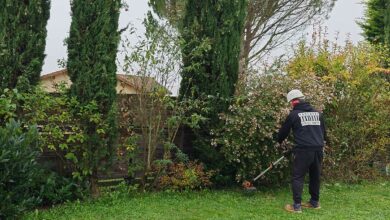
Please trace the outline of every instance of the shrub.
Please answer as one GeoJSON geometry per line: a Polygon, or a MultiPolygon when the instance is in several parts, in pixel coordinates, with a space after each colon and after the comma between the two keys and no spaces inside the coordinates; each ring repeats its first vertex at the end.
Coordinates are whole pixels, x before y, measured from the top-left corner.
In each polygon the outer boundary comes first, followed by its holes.
{"type": "MultiPolygon", "coordinates": [[[[12,117],[17,117],[24,126],[35,124],[39,125],[40,129],[39,138],[40,142],[39,147],[41,151],[51,151],[56,153],[62,160],[67,162],[74,178],[80,181],[91,175],[95,159],[94,154],[96,145],[91,145],[83,147],[88,135],[82,127],[83,125],[82,120],[87,120],[96,127],[99,137],[102,138],[106,136],[109,129],[108,122],[104,120],[102,114],[98,112],[98,104],[94,101],[83,106],[73,97],[69,97],[65,88],[58,88],[58,94],[49,94],[43,91],[42,88],[37,87],[26,93],[21,93],[16,90],[6,90],[4,94],[0,97],[0,101],[6,104],[4,108],[0,105],[0,120],[5,120],[12,117]]],[[[99,163],[102,168],[111,161],[104,159],[103,155],[109,154],[109,149],[101,148],[99,156],[100,158],[99,163]]]]}
{"type": "Polygon", "coordinates": [[[77,181],[71,178],[61,176],[53,172],[48,172],[43,175],[43,178],[41,178],[41,182],[37,188],[37,192],[40,198],[40,206],[47,206],[55,204],[59,204],[64,202],[71,201],[84,197],[86,192],[85,190],[87,186],[83,182],[77,181]]]}
{"type": "Polygon", "coordinates": [[[389,121],[390,119],[390,112],[389,108],[390,100],[389,83],[382,78],[367,74],[367,77],[354,86],[349,84],[343,92],[345,95],[340,97],[328,106],[326,111],[326,115],[329,133],[329,143],[330,147],[327,152],[328,157],[325,157],[324,174],[331,178],[341,178],[348,181],[356,181],[360,179],[375,178],[378,174],[379,169],[375,168],[374,164],[384,167],[390,160],[390,138],[388,134],[390,127],[389,121]]]}
{"type": "Polygon", "coordinates": [[[184,161],[189,157],[174,143],[178,141],[177,136],[181,128],[185,127],[190,128],[196,128],[200,122],[206,119],[199,114],[191,112],[189,115],[189,111],[204,103],[200,100],[181,100],[173,98],[167,94],[166,89],[157,89],[148,93],[142,93],[124,100],[123,108],[120,108],[122,117],[120,121],[120,128],[125,130],[128,134],[124,140],[122,147],[129,162],[128,172],[131,179],[138,174],[142,174],[140,178],[144,179],[143,174],[151,171],[154,162],[159,159],[170,160],[174,158],[184,161]],[[159,153],[160,148],[162,150],[160,155],[159,153]]]}
{"type": "MultiPolygon", "coordinates": [[[[254,78],[241,96],[235,98],[227,113],[220,116],[224,123],[222,127],[214,131],[217,137],[214,141],[213,145],[222,145],[222,152],[226,158],[236,168],[236,180],[241,181],[254,177],[268,166],[273,161],[281,156],[286,147],[277,145],[276,140],[276,136],[279,128],[290,110],[285,97],[287,92],[294,88],[301,89],[309,101],[318,109],[323,109],[324,105],[327,101],[327,97],[331,95],[332,91],[321,82],[318,77],[308,77],[296,80],[279,73],[273,73],[271,74],[261,75],[254,78]]],[[[288,163],[281,163],[278,168],[268,174],[264,182],[273,183],[280,183],[289,174],[288,163]]]]}
{"type": "Polygon", "coordinates": [[[37,195],[35,191],[37,184],[40,180],[42,172],[35,159],[38,153],[38,135],[36,127],[31,127],[24,131],[20,124],[12,120],[4,126],[0,128],[0,218],[15,218],[23,211],[40,203],[39,195],[37,195]]]}
{"type": "MultiPolygon", "coordinates": [[[[344,47],[335,44],[331,47],[327,39],[309,44],[302,41],[287,67],[288,74],[295,78],[305,78],[309,75],[320,77],[321,81],[329,83],[336,92],[329,103],[325,107],[325,117],[328,130],[328,146],[324,160],[324,173],[327,178],[338,179],[349,181],[356,181],[363,178],[375,178],[377,173],[374,165],[380,163],[383,168],[390,159],[389,135],[390,125],[390,112],[389,105],[390,101],[389,82],[386,78],[377,73],[383,63],[384,59],[388,59],[388,54],[384,53],[386,50],[363,43],[355,46],[348,41],[344,47]]],[[[388,71],[382,68],[383,72],[388,71]]]]}
{"type": "MultiPolygon", "coordinates": [[[[38,155],[43,151],[54,151],[65,161],[69,158],[68,153],[76,152],[77,147],[73,144],[82,141],[83,136],[78,126],[77,121],[70,109],[75,103],[63,92],[56,95],[50,95],[44,92],[39,88],[30,88],[30,92],[20,92],[15,89],[11,90],[7,89],[0,95],[0,121],[3,123],[10,121],[12,122],[13,118],[18,118],[18,127],[15,131],[23,130],[30,127],[35,124],[39,124],[40,132],[35,133],[36,145],[23,148],[23,153],[29,156],[24,156],[23,161],[17,161],[21,163],[25,160],[29,161],[25,165],[31,169],[31,175],[35,175],[38,178],[30,178],[28,185],[29,190],[25,192],[33,202],[26,203],[20,207],[20,210],[28,209],[36,205],[45,206],[72,200],[82,197],[86,187],[84,183],[76,179],[61,176],[49,170],[39,166],[36,161],[38,155]]],[[[11,146],[5,145],[5,152],[11,151],[16,152],[11,146]]],[[[3,141],[11,141],[11,136],[7,137],[2,135],[3,141]]],[[[7,164],[1,164],[9,166],[8,161],[7,164]]],[[[15,195],[17,197],[23,197],[15,195]]]]}
{"type": "Polygon", "coordinates": [[[64,162],[63,165],[66,173],[61,173],[64,177],[54,173],[46,169],[43,169],[42,177],[38,183],[39,187],[34,189],[42,202],[38,205],[49,205],[79,198],[83,196],[88,185],[86,183],[85,178],[91,171],[86,157],[88,149],[82,148],[79,144],[85,140],[85,135],[80,127],[80,118],[86,118],[90,119],[92,123],[98,124],[99,132],[105,136],[106,124],[101,122],[101,116],[95,112],[96,103],[91,103],[83,108],[79,108],[79,103],[73,98],[69,98],[66,92],[63,88],[59,88],[59,93],[55,94],[48,94],[38,87],[32,89],[27,93],[22,93],[15,90],[5,90],[0,97],[0,103],[4,103],[0,108],[0,121],[4,122],[17,117],[22,127],[27,127],[33,124],[38,124],[40,133],[36,135],[40,144],[36,147],[42,152],[55,152],[58,157],[64,162]],[[73,177],[69,177],[72,173],[73,177]]]}
{"type": "Polygon", "coordinates": [[[206,172],[204,169],[203,165],[195,161],[191,161],[187,163],[178,162],[180,163],[171,163],[166,166],[162,165],[155,165],[155,174],[157,174],[156,188],[166,190],[185,190],[200,189],[210,187],[211,183],[210,179],[214,172],[210,171],[206,172]]]}

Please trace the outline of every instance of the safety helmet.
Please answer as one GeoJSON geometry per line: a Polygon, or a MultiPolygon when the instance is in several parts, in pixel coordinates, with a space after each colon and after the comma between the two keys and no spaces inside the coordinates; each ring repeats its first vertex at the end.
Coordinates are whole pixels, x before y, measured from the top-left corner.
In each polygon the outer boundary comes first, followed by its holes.
{"type": "Polygon", "coordinates": [[[300,90],[294,89],[295,90],[291,90],[287,95],[287,101],[289,102],[294,99],[300,98],[304,98],[304,96],[302,92],[300,90]]]}

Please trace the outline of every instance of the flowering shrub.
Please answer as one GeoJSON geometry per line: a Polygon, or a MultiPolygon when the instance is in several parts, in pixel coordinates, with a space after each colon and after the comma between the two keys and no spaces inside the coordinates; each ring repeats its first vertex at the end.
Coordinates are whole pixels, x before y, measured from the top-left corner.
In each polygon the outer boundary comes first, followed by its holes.
{"type": "Polygon", "coordinates": [[[173,163],[169,161],[168,163],[155,163],[153,167],[153,171],[149,173],[149,179],[153,179],[153,183],[149,186],[156,189],[169,190],[187,190],[200,189],[209,187],[213,184],[210,180],[214,173],[213,171],[205,171],[203,165],[195,161],[190,161],[186,163],[182,162],[173,163]]]}
{"type": "Polygon", "coordinates": [[[288,74],[294,78],[304,79],[309,75],[320,77],[320,81],[328,83],[334,89],[334,95],[325,107],[325,117],[328,129],[329,146],[326,150],[326,155],[324,159],[324,174],[329,178],[336,178],[351,181],[355,181],[361,178],[370,178],[375,177],[378,169],[373,169],[376,163],[383,167],[390,161],[390,141],[388,133],[390,126],[388,122],[390,118],[390,100],[389,81],[377,71],[386,73],[388,70],[380,68],[385,59],[388,59],[388,54],[383,54],[385,50],[362,43],[356,46],[348,41],[345,46],[331,45],[328,40],[319,41],[315,40],[310,44],[302,42],[287,66],[288,74]]]}
{"type": "MultiPolygon", "coordinates": [[[[309,44],[305,42],[300,43],[295,51],[294,55],[286,64],[273,69],[268,69],[265,74],[253,77],[241,96],[235,98],[227,113],[220,116],[224,123],[224,127],[213,131],[217,137],[212,143],[216,146],[222,146],[222,151],[225,157],[236,168],[236,179],[239,181],[252,178],[281,155],[284,147],[276,145],[276,137],[278,129],[288,113],[289,107],[286,101],[285,96],[288,91],[295,88],[302,90],[308,100],[315,108],[324,113],[325,117],[328,137],[324,160],[324,173],[327,178],[335,178],[350,181],[355,181],[361,178],[372,178],[378,169],[372,169],[378,164],[383,168],[390,162],[390,152],[388,131],[390,130],[390,111],[388,107],[390,103],[389,79],[378,72],[385,73],[389,71],[380,67],[383,62],[383,51],[365,44],[354,45],[348,42],[345,46],[331,45],[328,40],[318,41],[314,39],[313,43],[309,44]]],[[[278,182],[288,174],[287,163],[282,163],[279,167],[266,175],[266,181],[273,183],[278,182]]]]}
{"type": "MultiPolygon", "coordinates": [[[[229,109],[228,113],[221,115],[221,118],[224,122],[224,127],[214,131],[217,137],[213,143],[215,146],[222,145],[222,151],[225,157],[236,169],[236,180],[240,181],[254,177],[268,166],[273,161],[281,156],[286,147],[276,145],[276,137],[278,130],[288,113],[290,108],[286,100],[286,95],[288,91],[294,88],[301,89],[311,103],[319,109],[322,109],[332,95],[332,89],[328,87],[315,76],[310,76],[297,80],[295,80],[280,73],[273,73],[275,74],[260,75],[251,80],[251,84],[246,89],[245,93],[235,99],[229,109]]],[[[288,172],[288,163],[281,163],[278,168],[267,175],[267,181],[271,183],[275,183],[285,178],[288,172]]]]}
{"type": "Polygon", "coordinates": [[[375,76],[371,76],[355,87],[349,87],[345,91],[348,96],[340,98],[328,106],[326,113],[329,137],[329,143],[330,147],[327,151],[328,157],[325,157],[325,174],[329,177],[341,178],[351,181],[355,181],[361,178],[373,178],[379,169],[373,169],[374,164],[378,164],[383,167],[390,161],[390,139],[388,133],[390,129],[390,112],[389,108],[390,100],[389,83],[375,76]]]}

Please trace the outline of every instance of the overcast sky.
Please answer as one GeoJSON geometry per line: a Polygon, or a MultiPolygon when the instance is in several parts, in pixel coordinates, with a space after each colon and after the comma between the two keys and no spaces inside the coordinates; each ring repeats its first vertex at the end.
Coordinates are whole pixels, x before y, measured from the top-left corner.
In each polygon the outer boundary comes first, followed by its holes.
{"type": "MultiPolygon", "coordinates": [[[[46,74],[61,69],[56,62],[60,59],[66,58],[67,54],[63,41],[69,34],[69,29],[71,20],[70,13],[70,5],[69,0],[51,0],[51,6],[50,17],[47,27],[48,31],[46,47],[46,55],[45,62],[43,67],[42,74],[46,74]]],[[[344,41],[348,35],[353,42],[357,42],[363,40],[360,34],[361,30],[356,23],[356,21],[362,18],[364,13],[364,7],[361,2],[363,0],[337,0],[335,7],[330,15],[330,19],[323,24],[328,27],[329,38],[333,39],[338,32],[340,42],[344,41]]],[[[142,21],[148,9],[147,0],[126,0],[129,6],[129,10],[127,11],[122,10],[120,18],[120,27],[125,27],[128,23],[132,23],[139,31],[143,32],[142,21]]],[[[308,28],[306,32],[309,36],[313,28],[308,28]]],[[[303,36],[306,33],[302,33],[303,36]]]]}
{"type": "Polygon", "coordinates": [[[355,43],[364,39],[361,35],[362,31],[360,27],[355,22],[361,20],[364,16],[364,12],[365,8],[364,3],[363,5],[364,0],[338,0],[330,16],[329,20],[326,21],[325,24],[328,28],[328,33],[334,37],[339,32],[340,41],[344,41],[349,34],[350,39],[355,43]]]}

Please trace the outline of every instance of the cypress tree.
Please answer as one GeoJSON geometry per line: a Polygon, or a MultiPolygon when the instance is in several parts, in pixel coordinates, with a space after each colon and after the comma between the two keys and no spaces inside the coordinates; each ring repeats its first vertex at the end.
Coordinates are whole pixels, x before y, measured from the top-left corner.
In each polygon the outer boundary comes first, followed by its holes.
{"type": "Polygon", "coordinates": [[[106,132],[105,136],[99,135],[96,129],[96,124],[91,123],[90,119],[81,119],[82,121],[84,132],[87,136],[84,147],[88,149],[88,156],[83,159],[83,163],[90,169],[91,173],[89,177],[91,185],[92,195],[98,195],[97,180],[97,173],[102,164],[101,163],[102,159],[106,161],[111,158],[114,152],[114,147],[117,134],[115,111],[116,89],[116,59],[117,49],[120,38],[120,33],[118,30],[118,22],[121,5],[121,0],[102,0],[98,1],[90,0],[72,0],[71,5],[72,19],[70,31],[70,35],[67,41],[68,47],[68,58],[67,67],[70,78],[72,82],[71,91],[71,95],[76,96],[81,106],[85,106],[94,101],[98,104],[98,113],[102,115],[103,119],[109,126],[106,132]]]}
{"type": "Polygon", "coordinates": [[[182,48],[183,64],[182,79],[179,94],[179,98],[186,98],[195,99],[203,97],[215,97],[206,107],[211,110],[206,115],[209,119],[199,130],[195,131],[197,137],[194,144],[198,157],[212,168],[217,169],[224,168],[223,159],[216,148],[211,147],[211,141],[210,130],[218,126],[219,123],[218,114],[227,110],[229,104],[228,100],[234,95],[235,87],[238,77],[238,67],[241,37],[243,32],[243,27],[246,15],[247,1],[235,0],[222,0],[218,1],[212,0],[188,0],[181,30],[183,41],[182,48]]]}
{"type": "MultiPolygon", "coordinates": [[[[183,23],[182,33],[183,43],[182,47],[183,61],[182,82],[181,80],[180,97],[188,97],[197,98],[203,95],[211,95],[226,98],[232,97],[237,79],[238,75],[238,59],[240,48],[240,42],[242,34],[247,5],[246,1],[226,0],[217,1],[209,0],[202,1],[188,0],[186,12],[183,23]]],[[[224,110],[228,106],[224,105],[220,110],[224,110]]]]}
{"type": "Polygon", "coordinates": [[[46,35],[47,35],[46,27],[50,12],[50,0],[44,0],[17,1],[11,0],[0,0],[0,86],[1,92],[5,88],[14,88],[18,81],[28,82],[31,85],[36,85],[39,81],[45,55],[44,55],[46,35]]]}
{"type": "Polygon", "coordinates": [[[389,9],[385,7],[388,5],[389,0],[369,0],[366,4],[367,7],[364,21],[358,24],[362,27],[364,33],[363,34],[367,41],[374,44],[385,44],[385,20],[388,16],[389,9]]]}

